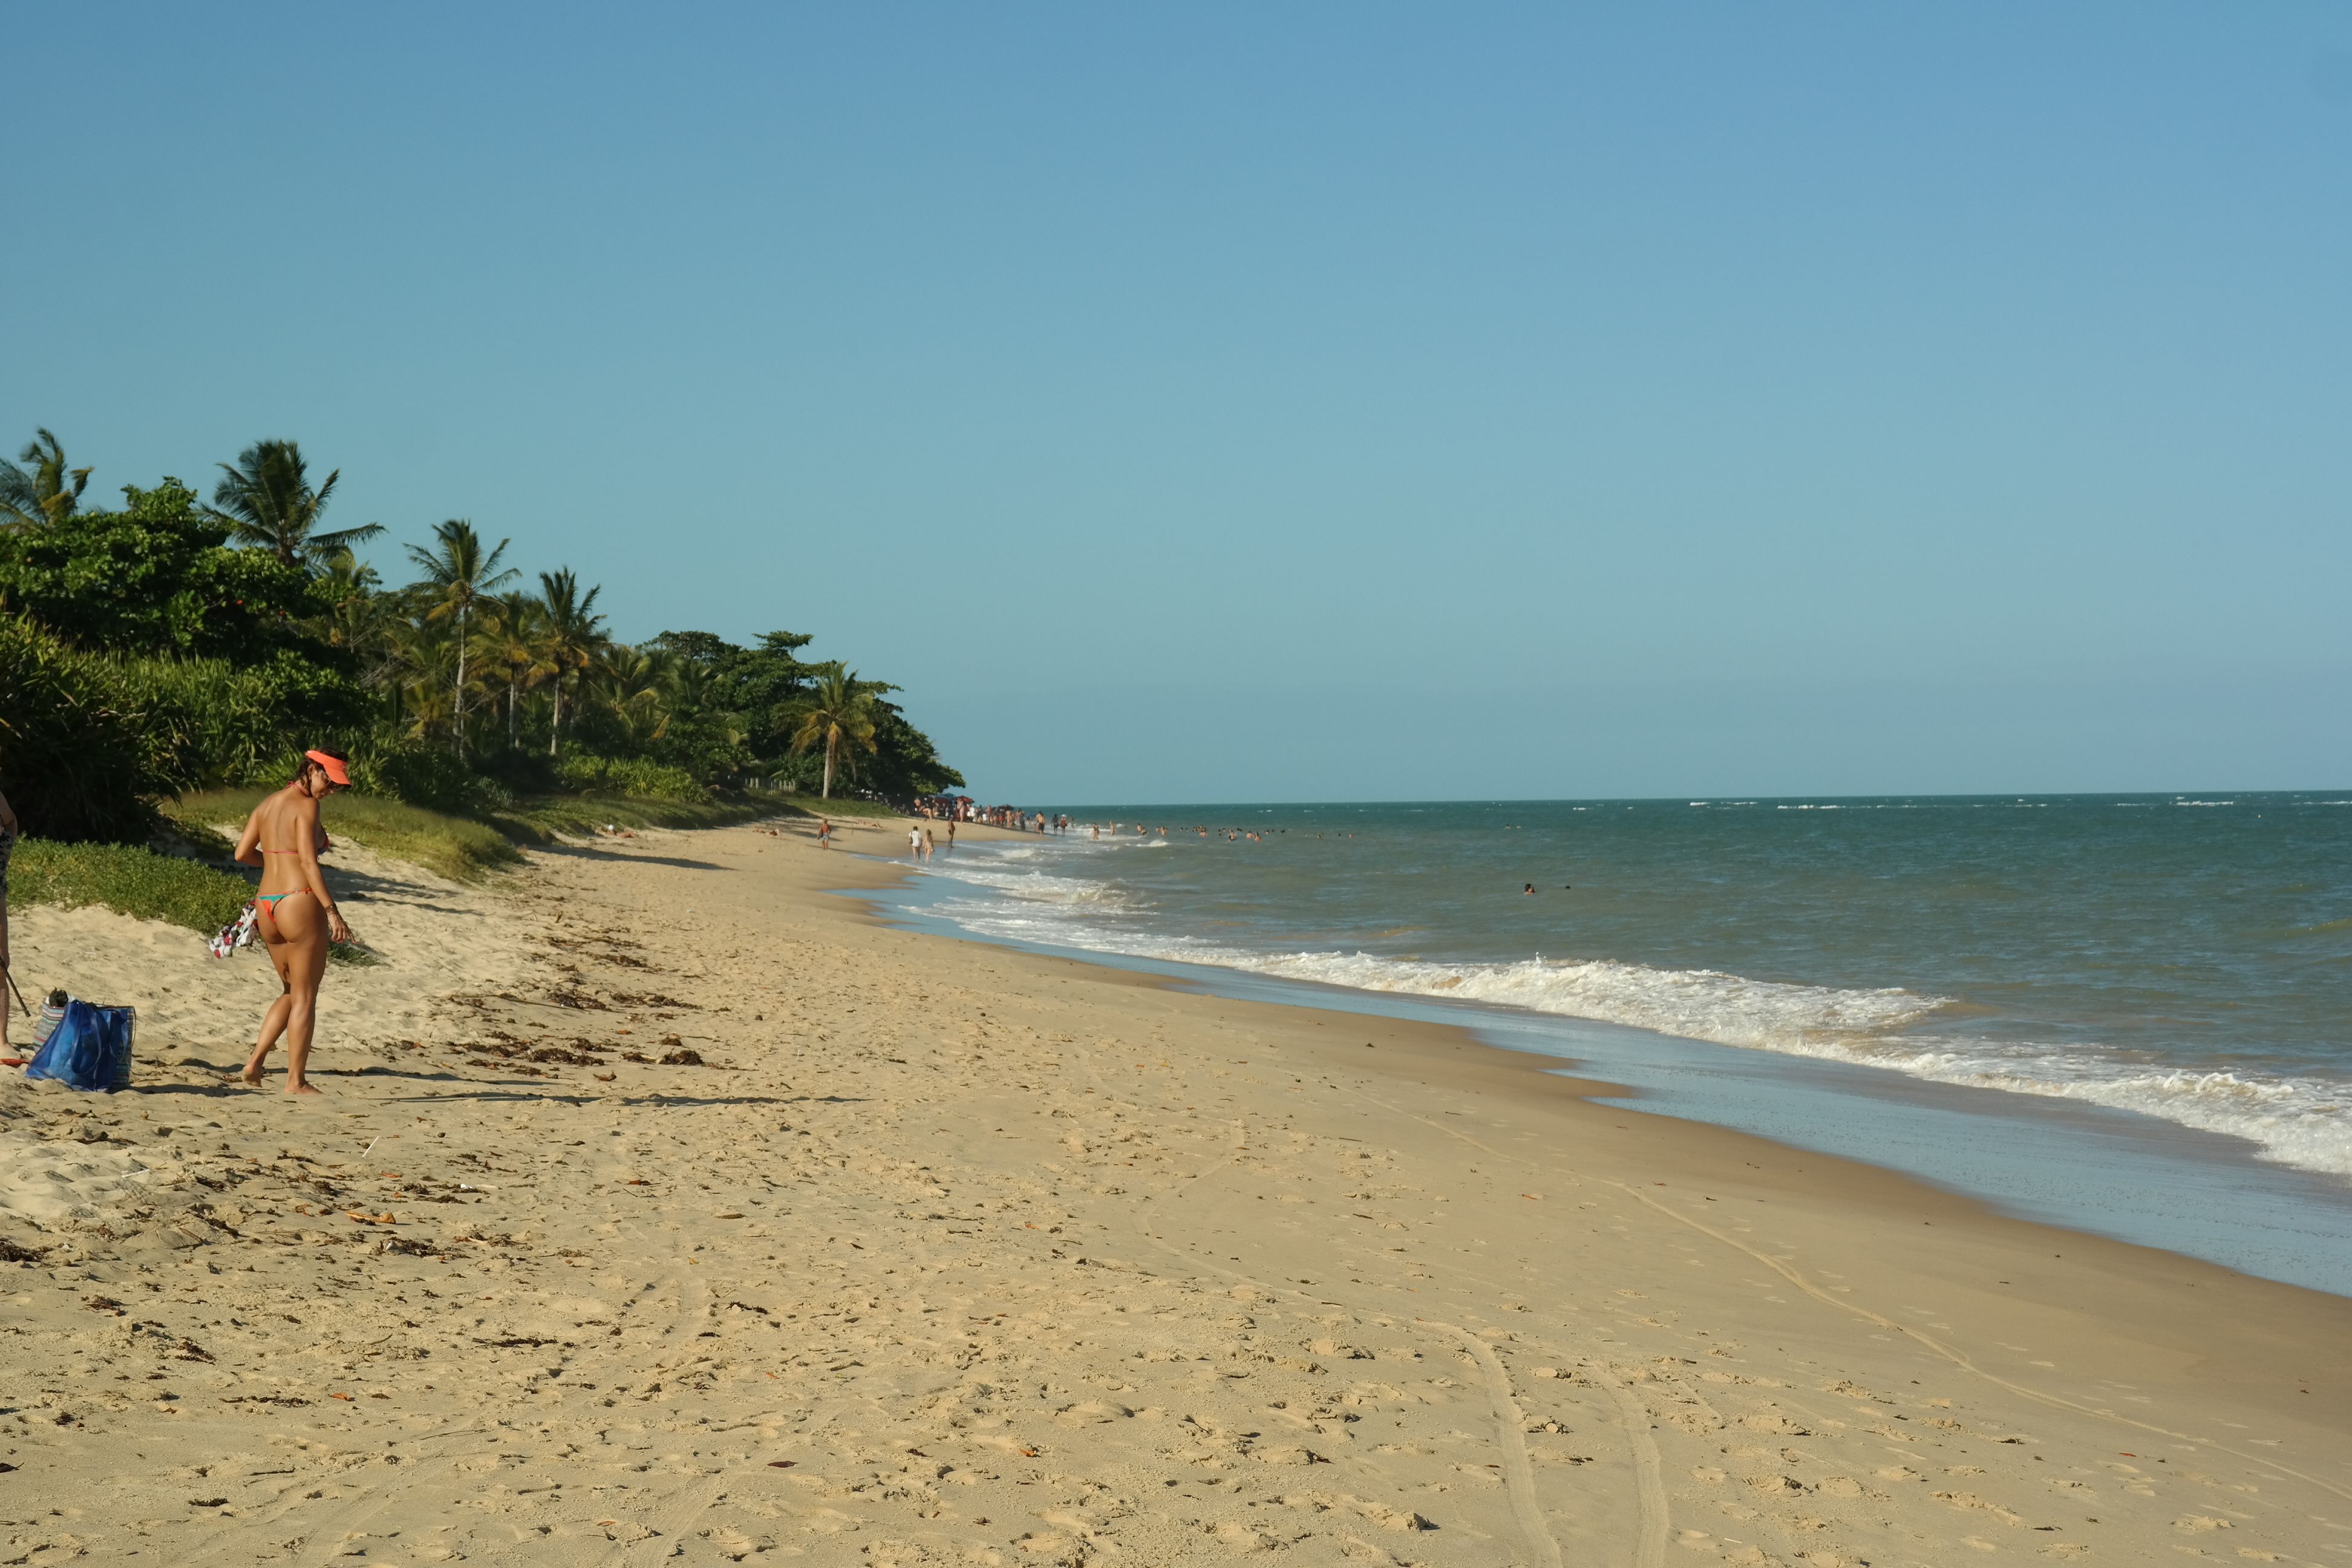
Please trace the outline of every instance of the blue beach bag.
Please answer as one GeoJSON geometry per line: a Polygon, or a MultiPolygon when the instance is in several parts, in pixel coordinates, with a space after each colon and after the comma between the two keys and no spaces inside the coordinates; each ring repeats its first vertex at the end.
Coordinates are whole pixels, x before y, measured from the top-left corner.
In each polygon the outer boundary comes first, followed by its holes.
{"type": "Polygon", "coordinates": [[[79,1090],[112,1092],[130,1088],[136,1009],[99,1005],[75,999],[68,1001],[63,1016],[24,1072],[28,1079],[53,1079],[79,1090]]]}

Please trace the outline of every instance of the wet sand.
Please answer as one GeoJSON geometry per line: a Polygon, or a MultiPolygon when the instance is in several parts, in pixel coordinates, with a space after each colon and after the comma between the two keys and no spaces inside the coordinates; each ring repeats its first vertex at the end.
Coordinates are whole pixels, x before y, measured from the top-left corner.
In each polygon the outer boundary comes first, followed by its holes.
{"type": "MultiPolygon", "coordinates": [[[[8,1076],[0,1091],[0,1240],[34,1258],[0,1265],[0,1561],[1037,1563],[1283,1562],[1380,1563],[1950,1563],[1996,1554],[2137,1562],[2179,1555],[2324,1563],[2352,1558],[2352,1302],[2001,1216],[1886,1173],[1578,1099],[1576,1085],[1449,1028],[1201,996],[1122,972],[888,929],[826,889],[878,885],[891,867],[815,847],[799,826],[648,836],[542,855],[504,886],[467,889],[361,856],[329,873],[381,965],[330,970],[315,1102],[222,1088],[273,984],[257,955],[213,962],[193,935],[93,911],[18,913],[25,976],[142,1007],[136,1092],[90,1098],[8,1076]]],[[[903,851],[905,824],[844,827],[846,847],[903,851]]]]}

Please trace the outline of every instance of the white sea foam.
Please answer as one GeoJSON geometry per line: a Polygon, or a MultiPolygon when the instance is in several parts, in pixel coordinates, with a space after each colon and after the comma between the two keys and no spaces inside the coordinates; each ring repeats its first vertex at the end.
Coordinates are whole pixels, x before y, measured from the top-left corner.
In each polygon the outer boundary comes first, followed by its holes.
{"type": "Polygon", "coordinates": [[[1726,1046],[1846,1062],[1960,1086],[2080,1100],[2251,1141],[2266,1159],[2315,1171],[2352,1177],[2352,1084],[2322,1079],[2170,1069],[2093,1047],[1925,1036],[1913,1032],[1948,1000],[1900,989],[1825,987],[1766,981],[1703,969],[1675,970],[1602,960],[1528,960],[1513,963],[1444,963],[1339,951],[1263,952],[1148,927],[1148,905],[1108,881],[1065,874],[1073,857],[1040,845],[951,863],[932,872],[972,888],[931,910],[982,936],[1229,969],[1370,992],[1446,999],[1617,1024],[1726,1046]]]}
{"type": "MultiPolygon", "coordinates": [[[[1130,907],[1131,899],[1115,885],[1093,879],[1062,876],[1025,868],[1019,863],[1034,857],[1037,851],[1024,849],[994,856],[987,862],[966,861],[931,873],[995,891],[1009,898],[1031,904],[1118,909],[1130,907]]],[[[987,909],[986,905],[974,905],[975,911],[987,909]]]]}
{"type": "Polygon", "coordinates": [[[2084,1047],[1899,1036],[1869,1038],[1825,1037],[1800,1041],[1795,1053],[1858,1063],[1955,1085],[2083,1101],[2153,1117],[2193,1129],[2247,1140],[2269,1161],[2341,1176],[2352,1176],[2352,1084],[2314,1078],[2267,1078],[2228,1071],[2169,1068],[2084,1047]]]}
{"type": "Polygon", "coordinates": [[[1511,963],[1446,963],[1337,952],[1257,954],[1222,949],[1211,962],[1283,977],[1359,989],[1470,1001],[1622,1024],[1717,1043],[1769,1049],[1812,1030],[1874,1032],[1904,1026],[1930,1013],[1940,1001],[1906,992],[1836,989],[1758,981],[1707,970],[1671,970],[1606,961],[1549,961],[1539,958],[1511,963]]]}

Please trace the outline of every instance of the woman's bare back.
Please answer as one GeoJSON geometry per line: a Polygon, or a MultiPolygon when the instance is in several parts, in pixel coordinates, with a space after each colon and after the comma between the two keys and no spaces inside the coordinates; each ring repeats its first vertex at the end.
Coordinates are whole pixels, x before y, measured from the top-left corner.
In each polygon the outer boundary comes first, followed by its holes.
{"type": "Polygon", "coordinates": [[[249,820],[247,833],[263,858],[260,890],[268,894],[308,888],[309,883],[307,862],[325,847],[325,837],[320,827],[319,802],[290,787],[275,792],[257,804],[249,820]],[[307,839],[310,855],[302,853],[307,839]]]}

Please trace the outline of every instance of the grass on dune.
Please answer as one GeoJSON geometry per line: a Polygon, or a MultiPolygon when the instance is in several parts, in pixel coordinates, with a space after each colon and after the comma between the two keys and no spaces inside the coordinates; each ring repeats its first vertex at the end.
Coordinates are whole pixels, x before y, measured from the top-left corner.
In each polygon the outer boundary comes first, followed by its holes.
{"type": "Polygon", "coordinates": [[[608,825],[622,827],[697,828],[726,826],[775,816],[779,807],[764,801],[693,802],[638,796],[593,795],[532,797],[488,818],[510,837],[536,845],[554,842],[558,837],[591,837],[608,825]]]}
{"type": "Polygon", "coordinates": [[[752,795],[728,801],[688,802],[637,796],[591,795],[533,798],[489,817],[512,837],[529,842],[548,842],[552,835],[577,837],[593,835],[604,826],[676,828],[714,827],[781,816],[850,818],[895,818],[904,814],[886,803],[838,798],[827,802],[807,795],[752,795]]]}
{"type": "MultiPolygon", "coordinates": [[[[321,820],[330,837],[350,839],[378,853],[423,867],[455,880],[470,881],[520,863],[521,856],[497,828],[480,822],[450,816],[380,797],[344,793],[332,795],[321,805],[321,820]]],[[[163,810],[187,831],[243,822],[269,790],[252,789],[204,792],[166,803],[163,810]]]]}
{"type": "MultiPolygon", "coordinates": [[[[698,828],[726,826],[793,813],[816,815],[807,797],[756,797],[736,801],[684,801],[626,795],[549,796],[530,798],[478,819],[451,816],[376,796],[341,793],[322,803],[321,818],[329,834],[465,882],[520,864],[517,844],[547,845],[566,837],[590,837],[608,825],[630,828],[698,828]]],[[[184,796],[163,806],[177,834],[201,854],[225,858],[233,847],[212,831],[225,824],[234,832],[268,791],[248,789],[207,792],[184,796]]],[[[894,816],[889,807],[868,802],[835,802],[827,809],[835,816],[894,816]]]]}
{"type": "Polygon", "coordinates": [[[7,894],[11,909],[47,904],[68,909],[96,904],[135,918],[163,921],[208,935],[236,919],[252,893],[247,880],[191,860],[155,853],[144,847],[91,843],[65,844],[28,838],[18,843],[9,863],[7,894]]]}
{"type": "MultiPolygon", "coordinates": [[[[252,895],[252,879],[205,862],[226,860],[234,851],[233,836],[268,790],[205,791],[165,803],[165,843],[188,854],[163,854],[143,846],[22,840],[11,857],[6,890],[11,907],[98,905],[134,918],[163,921],[207,935],[235,920],[252,895]]],[[[593,834],[603,826],[689,828],[717,826],[787,814],[817,815],[816,803],[799,797],[724,802],[687,802],[624,796],[551,797],[525,802],[485,823],[382,798],[341,793],[322,803],[322,820],[329,834],[460,881],[474,881],[522,862],[513,840],[543,844],[593,834]]],[[[895,816],[888,807],[866,801],[826,802],[825,813],[839,817],[895,816]]],[[[349,963],[377,961],[357,945],[330,950],[331,957],[349,963]]]]}
{"type": "Polygon", "coordinates": [[[829,800],[801,795],[778,797],[772,809],[778,814],[793,815],[813,818],[822,816],[839,818],[888,818],[905,816],[903,812],[887,803],[838,797],[829,800]]]}
{"type": "MultiPolygon", "coordinates": [[[[48,905],[65,909],[96,905],[132,918],[166,921],[208,937],[237,918],[255,886],[248,879],[177,856],[159,853],[144,847],[99,843],[60,843],[27,838],[17,843],[8,868],[7,893],[10,908],[48,905]]],[[[365,965],[381,962],[379,956],[356,941],[329,947],[330,961],[365,965]]]]}

